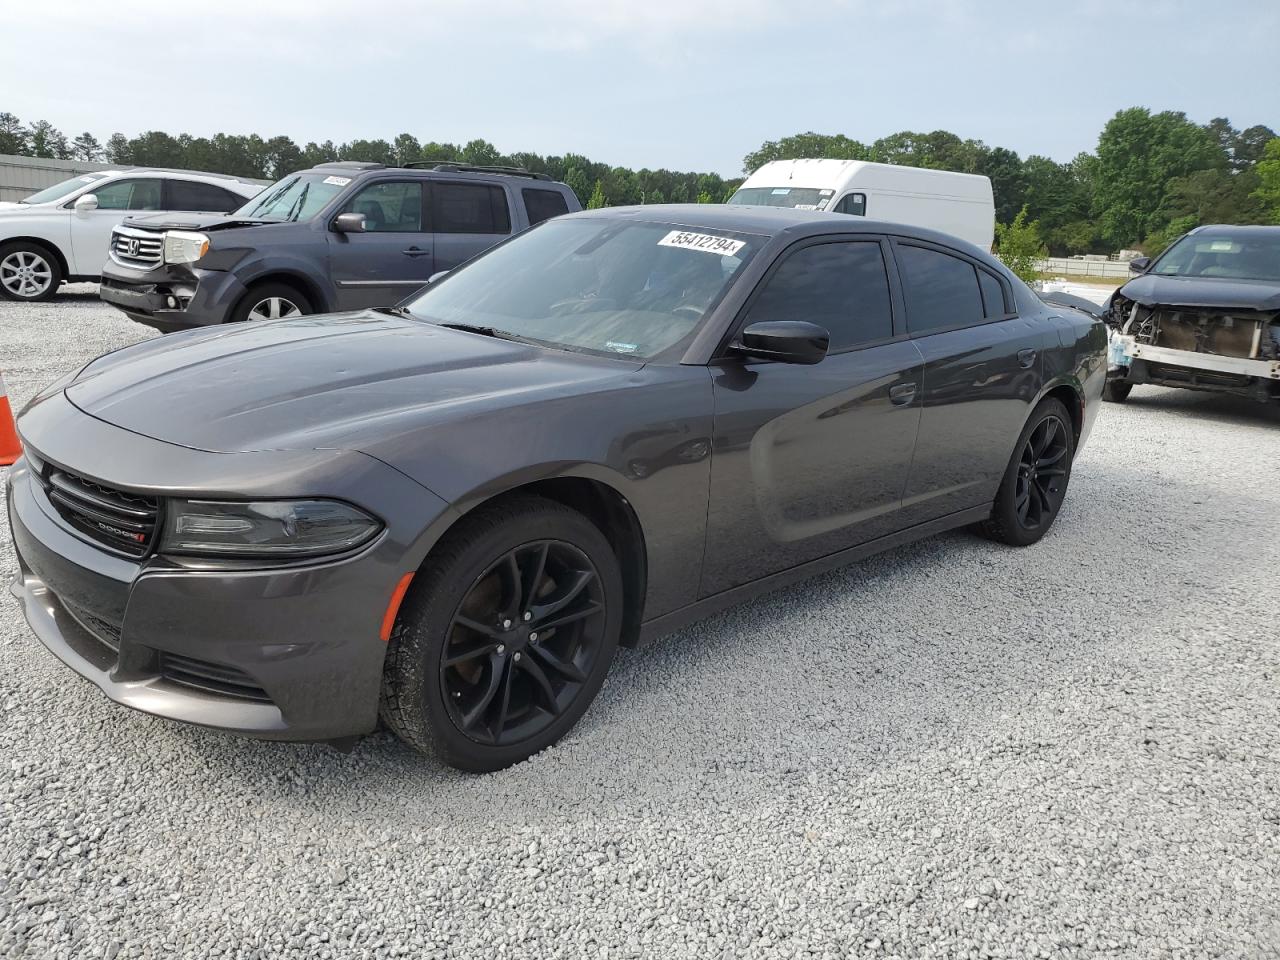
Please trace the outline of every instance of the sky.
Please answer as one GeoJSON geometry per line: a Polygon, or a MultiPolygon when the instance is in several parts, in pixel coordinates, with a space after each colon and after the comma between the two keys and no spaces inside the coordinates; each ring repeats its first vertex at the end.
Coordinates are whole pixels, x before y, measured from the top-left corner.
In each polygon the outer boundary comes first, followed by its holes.
{"type": "Polygon", "coordinates": [[[152,0],[11,0],[0,36],[0,107],[27,122],[46,118],[70,137],[87,129],[104,142],[112,132],[286,134],[298,142],[385,138],[407,131],[423,141],[489,140],[504,152],[577,153],[615,165],[739,174],[743,156],[764,142],[800,132],[841,133],[866,143],[899,130],[941,130],[1061,161],[1094,147],[1103,124],[1118,110],[1135,105],[1183,111],[1200,124],[1224,115],[1240,128],[1262,123],[1280,130],[1280,83],[1275,76],[1280,17],[1279,0],[1074,0],[825,0],[483,0],[223,0],[211,5],[152,0]]]}

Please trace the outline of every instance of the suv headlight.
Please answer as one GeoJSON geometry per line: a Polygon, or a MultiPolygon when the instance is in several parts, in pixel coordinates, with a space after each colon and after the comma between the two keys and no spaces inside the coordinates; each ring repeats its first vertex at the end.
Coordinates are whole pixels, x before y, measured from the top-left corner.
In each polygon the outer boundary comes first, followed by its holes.
{"type": "Polygon", "coordinates": [[[168,553],[206,556],[299,558],[343,552],[364,544],[375,536],[382,526],[377,520],[355,507],[338,501],[316,500],[229,502],[170,500],[167,505],[160,550],[168,553]]]}
{"type": "Polygon", "coordinates": [[[166,232],[164,238],[164,260],[168,263],[192,263],[198,261],[209,251],[209,238],[201,233],[174,230],[166,232]]]}

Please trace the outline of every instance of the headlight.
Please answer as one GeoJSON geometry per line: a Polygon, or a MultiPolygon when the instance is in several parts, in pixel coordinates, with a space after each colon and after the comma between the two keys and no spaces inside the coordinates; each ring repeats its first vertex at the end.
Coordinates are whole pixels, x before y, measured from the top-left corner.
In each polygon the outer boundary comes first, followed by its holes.
{"type": "Polygon", "coordinates": [[[175,230],[166,232],[164,240],[164,260],[168,263],[192,263],[198,261],[209,251],[209,239],[205,234],[175,230]]]}
{"type": "Polygon", "coordinates": [[[221,502],[170,500],[167,505],[161,548],[162,552],[208,556],[295,558],[335,553],[355,548],[373,538],[381,528],[379,522],[359,509],[336,501],[314,500],[243,502],[221,502]]]}

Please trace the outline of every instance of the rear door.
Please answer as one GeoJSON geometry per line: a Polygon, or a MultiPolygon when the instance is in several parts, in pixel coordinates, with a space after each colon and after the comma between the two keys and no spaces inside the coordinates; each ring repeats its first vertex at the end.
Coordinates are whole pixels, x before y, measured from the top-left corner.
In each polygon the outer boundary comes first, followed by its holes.
{"type": "Polygon", "coordinates": [[[452,270],[512,233],[513,219],[507,192],[502,185],[493,183],[432,180],[430,187],[431,222],[434,233],[436,270],[452,270]]]}
{"type": "Polygon", "coordinates": [[[715,409],[710,509],[701,596],[709,595],[888,534],[898,527],[898,513],[910,466],[920,414],[921,356],[905,333],[896,279],[888,269],[887,240],[860,235],[856,238],[822,238],[790,248],[771,269],[747,305],[738,326],[765,320],[806,320],[825,326],[832,336],[829,356],[812,366],[727,358],[712,367],[715,409]]]}
{"type": "Polygon", "coordinates": [[[435,271],[432,234],[428,230],[426,184],[425,179],[382,179],[363,186],[334,214],[352,212],[365,215],[365,233],[328,233],[330,272],[337,291],[339,309],[394,305],[424,285],[435,271]]]}
{"type": "Polygon", "coordinates": [[[111,234],[114,228],[131,215],[163,211],[163,180],[155,177],[133,177],[114,181],[91,191],[99,201],[97,209],[90,211],[71,210],[71,230],[73,262],[70,266],[72,275],[98,276],[107,259],[111,234]]]}
{"type": "Polygon", "coordinates": [[[979,262],[949,247],[913,240],[895,239],[893,246],[902,281],[909,331],[924,360],[923,403],[916,452],[904,500],[903,523],[918,523],[991,502],[1042,382],[1042,355],[1050,331],[1038,320],[1019,318],[1008,282],[979,262]]]}

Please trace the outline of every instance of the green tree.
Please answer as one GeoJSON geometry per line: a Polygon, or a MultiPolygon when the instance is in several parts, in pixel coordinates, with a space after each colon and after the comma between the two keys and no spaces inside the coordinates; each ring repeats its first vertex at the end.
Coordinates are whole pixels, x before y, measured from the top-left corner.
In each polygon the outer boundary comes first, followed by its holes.
{"type": "Polygon", "coordinates": [[[1153,115],[1147,108],[1135,107],[1117,113],[1107,124],[1099,138],[1095,176],[1094,213],[1099,218],[1102,235],[1114,245],[1128,245],[1147,235],[1159,225],[1159,211],[1169,181],[1199,170],[1222,168],[1229,161],[1219,142],[1212,133],[1188,120],[1184,113],[1167,111],[1153,115]]]}
{"type": "Polygon", "coordinates": [[[855,160],[871,160],[868,146],[842,135],[819,134],[811,131],[786,137],[778,141],[767,141],[757,150],[745,155],[743,162],[743,172],[750,174],[768,162],[787,159],[816,158],[855,160]]]}
{"type": "Polygon", "coordinates": [[[132,163],[132,157],[129,139],[123,133],[112,133],[107,143],[105,150],[106,161],[110,163],[125,165],[132,163]]]}
{"type": "Polygon", "coordinates": [[[1263,219],[1274,224],[1280,224],[1280,138],[1273,138],[1266,145],[1259,161],[1254,168],[1258,179],[1258,186],[1252,197],[1262,205],[1263,219]]]}
{"type": "Polygon", "coordinates": [[[1159,212],[1159,220],[1169,222],[1189,217],[1197,224],[1219,223],[1244,224],[1265,222],[1265,211],[1262,203],[1253,195],[1259,185],[1259,177],[1254,167],[1250,166],[1238,172],[1216,169],[1196,171],[1185,176],[1172,179],[1168,184],[1159,212]]]}
{"type": "Polygon", "coordinates": [[[573,167],[566,174],[563,182],[572,189],[581,204],[585,205],[590,197],[592,190],[590,181],[585,173],[579,167],[573,167]]]}
{"type": "Polygon", "coordinates": [[[996,245],[999,258],[1024,282],[1030,283],[1037,278],[1036,265],[1047,253],[1041,240],[1037,223],[1028,219],[1028,212],[1025,205],[1009,224],[996,224],[996,245]]]}
{"type": "Polygon", "coordinates": [[[421,161],[421,146],[416,138],[408,133],[402,133],[395,138],[393,148],[396,164],[402,166],[407,163],[421,161]]]}
{"type": "Polygon", "coordinates": [[[71,153],[66,137],[49,122],[41,120],[32,124],[27,133],[27,138],[31,155],[35,157],[63,159],[70,159],[71,153]]]}
{"type": "Polygon", "coordinates": [[[11,155],[27,155],[29,148],[26,131],[18,117],[8,112],[0,112],[0,154],[11,155]]]}
{"type": "Polygon", "coordinates": [[[84,132],[75,138],[71,146],[72,154],[75,159],[85,162],[95,162],[102,159],[103,152],[102,147],[98,140],[89,132],[84,132]]]}
{"type": "Polygon", "coordinates": [[[1195,216],[1186,216],[1174,220],[1160,227],[1142,241],[1141,247],[1144,253],[1152,257],[1158,256],[1162,252],[1175,240],[1183,234],[1198,225],[1195,216]]]}
{"type": "Polygon", "coordinates": [[[598,209],[608,205],[608,201],[604,193],[602,181],[597,179],[589,199],[586,205],[586,209],[598,209]]]}

